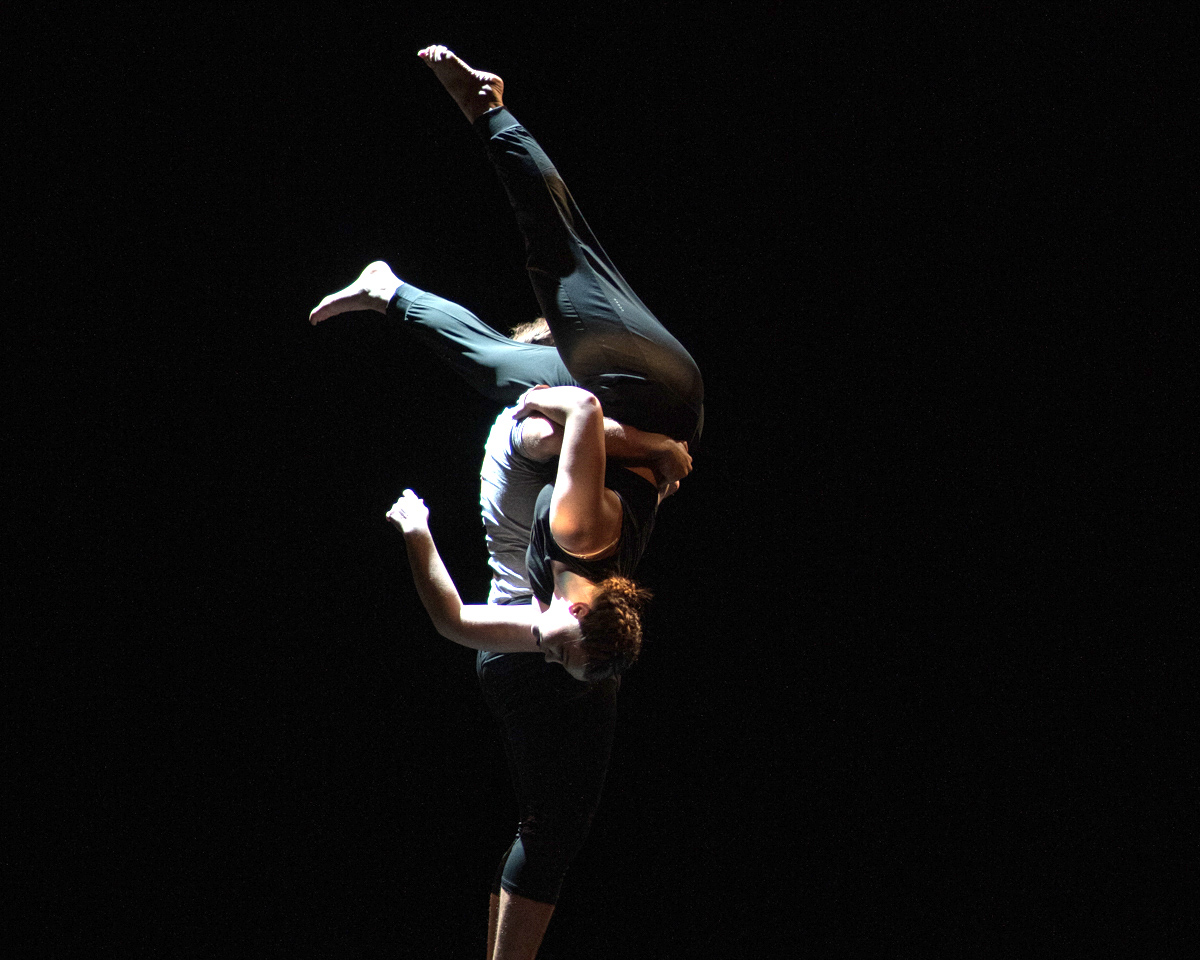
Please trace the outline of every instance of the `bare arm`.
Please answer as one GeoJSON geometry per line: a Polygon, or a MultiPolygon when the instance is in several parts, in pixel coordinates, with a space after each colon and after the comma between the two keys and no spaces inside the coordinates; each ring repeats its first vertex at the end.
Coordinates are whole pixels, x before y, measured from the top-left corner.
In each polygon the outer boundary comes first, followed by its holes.
{"type": "Polygon", "coordinates": [[[452,641],[472,649],[502,652],[537,652],[531,629],[536,611],[532,605],[465,605],[438,552],[428,528],[428,508],[410,489],[406,491],[387,513],[387,518],[403,533],[414,582],[419,596],[439,634],[452,641]]]}
{"type": "MultiPolygon", "coordinates": [[[[605,417],[603,423],[607,457],[629,467],[645,467],[651,471],[655,485],[661,487],[677,482],[687,476],[692,468],[692,460],[686,443],[680,443],[665,435],[640,430],[605,417]]],[[[521,421],[521,429],[518,446],[522,453],[531,459],[544,462],[560,454],[564,433],[563,426],[540,414],[534,414],[521,421]]]]}
{"type": "Polygon", "coordinates": [[[621,503],[615,492],[604,487],[606,449],[602,406],[593,394],[576,387],[555,387],[529,391],[523,396],[515,414],[518,419],[524,419],[531,413],[539,413],[564,427],[550,516],[551,533],[561,547],[571,553],[583,555],[594,553],[612,544],[620,535],[622,512],[621,503]]]}

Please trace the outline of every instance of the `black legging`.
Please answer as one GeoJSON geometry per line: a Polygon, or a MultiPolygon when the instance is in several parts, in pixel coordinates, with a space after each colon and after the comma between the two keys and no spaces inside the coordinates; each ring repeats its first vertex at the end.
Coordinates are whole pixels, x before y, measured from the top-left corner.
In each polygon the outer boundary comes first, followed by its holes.
{"type": "Polygon", "coordinates": [[[578,384],[598,396],[607,417],[641,429],[665,434],[679,441],[697,441],[703,422],[703,383],[695,361],[638,298],[600,247],[553,164],[533,138],[506,109],[501,108],[476,119],[474,126],[508,195],[526,246],[528,272],[539,304],[554,335],[559,355],[578,384]]]}
{"type": "Polygon", "coordinates": [[[515,342],[499,333],[461,305],[437,296],[406,282],[399,287],[388,306],[387,317],[402,323],[404,329],[446,363],[480,394],[507,407],[514,404],[523,392],[540,383],[552,386],[577,385],[553,347],[515,342]]]}
{"type": "Polygon", "coordinates": [[[491,891],[498,896],[502,888],[532,900],[553,904],[557,901],[565,871],[584,842],[599,802],[613,743],[619,676],[586,685],[574,679],[556,664],[547,663],[540,654],[480,652],[477,656],[477,674],[487,703],[501,725],[510,773],[517,798],[520,817],[517,836],[500,861],[491,891]]]}

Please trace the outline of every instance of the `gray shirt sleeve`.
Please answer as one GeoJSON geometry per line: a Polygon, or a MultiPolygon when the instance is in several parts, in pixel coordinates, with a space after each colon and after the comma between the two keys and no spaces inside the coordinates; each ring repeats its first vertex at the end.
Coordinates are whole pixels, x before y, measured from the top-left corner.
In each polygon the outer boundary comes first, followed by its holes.
{"type": "Polygon", "coordinates": [[[508,602],[533,596],[526,569],[526,553],[536,500],[543,486],[553,481],[557,461],[538,462],[526,457],[519,449],[521,422],[513,419],[514,408],[508,408],[498,416],[486,442],[481,472],[480,504],[492,576],[488,603],[508,602]]]}

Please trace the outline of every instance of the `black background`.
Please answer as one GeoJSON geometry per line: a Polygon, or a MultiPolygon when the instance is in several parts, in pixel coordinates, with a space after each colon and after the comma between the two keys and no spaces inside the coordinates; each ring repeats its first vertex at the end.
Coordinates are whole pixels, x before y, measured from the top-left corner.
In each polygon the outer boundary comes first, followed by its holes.
{"type": "Polygon", "coordinates": [[[1187,555],[1178,521],[1186,451],[1167,442],[1166,416],[1186,403],[1170,375],[1187,340],[1173,287],[1182,270],[1167,183],[1183,163],[1175,128],[1155,111],[1169,97],[1171,24],[925,11],[884,15],[872,6],[709,5],[583,10],[546,2],[424,16],[400,4],[200,4],[185,14],[125,3],[80,20],[48,7],[20,18],[11,73],[14,237],[9,424],[18,494],[10,500],[10,766],[28,804],[13,824],[30,955],[430,957],[482,954],[488,883],[516,822],[500,745],[475,685],[472,654],[436,637],[410,585],[402,543],[382,514],[406,485],[426,497],[443,554],[466,599],[483,601],[487,579],[477,505],[477,462],[494,410],[375,315],[348,315],[311,329],[307,311],[375,259],[503,327],[536,315],[511,214],[472,134],[415,52],[436,41],[506,78],[506,102],[547,148],[624,276],[698,359],[708,388],[705,442],[681,494],[665,506],[640,578],[655,591],[644,658],[626,680],[607,792],[587,845],[571,870],[542,957],[858,956],[871,945],[914,957],[1064,942],[1069,929],[1152,944],[1177,932],[1161,868],[1138,867],[1179,825],[1147,811],[1194,788],[1190,775],[1146,783],[1144,763],[1168,758],[1185,675],[1170,665],[1186,638],[1174,579],[1187,555]]]}

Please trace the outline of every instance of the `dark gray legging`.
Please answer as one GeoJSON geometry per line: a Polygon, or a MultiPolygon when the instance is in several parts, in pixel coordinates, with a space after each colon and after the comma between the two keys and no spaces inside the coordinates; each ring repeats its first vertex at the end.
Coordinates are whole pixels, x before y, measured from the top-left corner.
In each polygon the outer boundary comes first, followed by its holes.
{"type": "Polygon", "coordinates": [[[525,241],[528,273],[541,309],[555,337],[556,348],[513,342],[461,306],[406,283],[398,287],[387,314],[400,322],[485,397],[510,405],[527,389],[538,384],[583,386],[599,398],[606,416],[620,422],[695,445],[703,426],[703,382],[693,358],[638,298],[604,253],[545,152],[503,107],[478,119],[475,124],[509,198],[525,241]]]}
{"type": "Polygon", "coordinates": [[[696,441],[703,424],[703,382],[693,358],[639,299],[603,251],[574,202],[564,182],[541,147],[505,108],[480,116],[474,126],[507,193],[526,245],[528,272],[541,309],[554,334],[557,350],[576,382],[599,398],[607,416],[624,423],[683,441],[696,441]]]}

